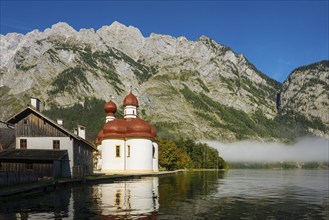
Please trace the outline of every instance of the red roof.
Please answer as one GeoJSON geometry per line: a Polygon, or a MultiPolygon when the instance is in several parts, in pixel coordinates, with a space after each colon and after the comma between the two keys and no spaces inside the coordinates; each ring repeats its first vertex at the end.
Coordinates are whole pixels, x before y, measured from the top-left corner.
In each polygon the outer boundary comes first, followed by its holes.
{"type": "Polygon", "coordinates": [[[101,131],[99,132],[98,137],[98,142],[100,143],[102,139],[111,138],[120,138],[137,137],[141,137],[154,139],[156,136],[156,129],[147,122],[144,120],[139,118],[127,119],[118,118],[113,120],[106,123],[101,131]]]}
{"type": "MultiPolygon", "coordinates": [[[[140,137],[154,139],[156,136],[156,129],[143,119],[137,118],[129,118],[125,119],[121,118],[116,118],[116,119],[106,122],[102,130],[98,134],[97,140],[99,145],[103,139],[114,138],[140,137]]],[[[124,107],[129,105],[138,107],[138,101],[136,97],[130,92],[124,99],[124,107]]],[[[104,105],[104,109],[108,115],[114,115],[117,109],[115,102],[110,101],[104,105]]]]}

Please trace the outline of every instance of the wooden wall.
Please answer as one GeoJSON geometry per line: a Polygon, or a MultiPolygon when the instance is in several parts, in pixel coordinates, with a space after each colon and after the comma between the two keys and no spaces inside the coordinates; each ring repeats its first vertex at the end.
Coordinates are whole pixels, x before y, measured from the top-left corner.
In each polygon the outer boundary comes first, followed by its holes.
{"type": "Polygon", "coordinates": [[[33,167],[30,169],[28,169],[26,163],[24,162],[16,162],[12,161],[14,162],[1,162],[1,167],[0,171],[9,172],[7,171],[20,172],[31,172],[33,171],[38,177],[42,177],[46,176],[49,177],[53,177],[53,164],[51,163],[39,163],[33,162],[28,164],[33,167]]]}
{"type": "Polygon", "coordinates": [[[38,137],[42,136],[47,137],[63,137],[67,136],[57,128],[54,126],[50,124],[45,120],[43,118],[39,118],[38,116],[33,114],[29,114],[27,117],[21,120],[15,125],[16,129],[16,137],[22,137],[20,136],[29,137],[38,137]]]}

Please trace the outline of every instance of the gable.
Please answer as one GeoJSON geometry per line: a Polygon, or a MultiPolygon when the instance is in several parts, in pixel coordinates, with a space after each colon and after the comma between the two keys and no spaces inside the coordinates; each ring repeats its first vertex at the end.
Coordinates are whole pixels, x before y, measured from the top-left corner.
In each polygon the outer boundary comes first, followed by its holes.
{"type": "Polygon", "coordinates": [[[64,137],[68,135],[64,133],[64,132],[60,130],[47,120],[46,119],[41,117],[33,112],[30,112],[30,114],[23,115],[26,117],[21,117],[21,119],[17,121],[15,125],[16,131],[16,137],[22,137],[20,136],[29,137],[64,137]]]}
{"type": "Polygon", "coordinates": [[[96,150],[93,144],[78,136],[72,133],[56,123],[38,111],[32,108],[28,107],[7,119],[7,123],[15,125],[16,137],[69,137],[84,143],[92,149],[96,150]]]}

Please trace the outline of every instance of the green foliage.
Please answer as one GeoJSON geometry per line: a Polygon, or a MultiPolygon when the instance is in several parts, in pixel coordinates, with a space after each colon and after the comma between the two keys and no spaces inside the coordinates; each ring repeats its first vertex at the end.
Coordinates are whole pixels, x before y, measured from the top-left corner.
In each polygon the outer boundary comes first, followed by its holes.
{"type": "Polygon", "coordinates": [[[198,95],[192,91],[184,84],[184,88],[181,90],[180,91],[188,102],[194,106],[194,108],[199,109],[203,109],[205,111],[210,111],[210,109],[198,95]]]}
{"type": "Polygon", "coordinates": [[[198,78],[196,79],[203,90],[208,93],[211,91],[209,89],[200,78],[198,78]]]}
{"type": "Polygon", "coordinates": [[[234,79],[228,78],[225,77],[220,74],[218,75],[221,81],[226,84],[226,88],[227,88],[231,91],[235,91],[236,85],[234,81],[234,79]]]}
{"type": "Polygon", "coordinates": [[[84,105],[76,104],[71,107],[67,108],[52,106],[50,110],[43,111],[43,115],[44,114],[49,117],[55,121],[58,119],[64,119],[64,127],[71,131],[76,128],[78,124],[86,126],[87,136],[90,140],[95,140],[99,131],[100,131],[104,124],[106,115],[103,108],[105,101],[94,98],[85,98],[84,105]]]}
{"type": "Polygon", "coordinates": [[[296,134],[303,135],[309,134],[307,132],[308,128],[311,128],[323,131],[329,130],[329,128],[322,122],[320,118],[312,116],[309,118],[301,114],[297,113],[293,111],[287,111],[284,113],[279,113],[276,118],[276,121],[278,121],[287,125],[293,128],[294,128],[296,134]]]}
{"type": "Polygon", "coordinates": [[[182,81],[187,81],[191,78],[193,77],[200,76],[200,73],[197,71],[185,70],[181,70],[179,74],[179,79],[182,81]]]}
{"type": "Polygon", "coordinates": [[[72,92],[76,91],[76,89],[81,83],[84,87],[84,88],[88,89],[89,85],[91,88],[91,86],[86,77],[83,68],[79,66],[73,68],[71,67],[67,69],[60,73],[52,83],[52,86],[54,86],[54,89],[49,93],[55,93],[68,92],[72,92]]]}
{"type": "Polygon", "coordinates": [[[273,119],[269,119],[259,110],[251,114],[250,115],[240,110],[234,109],[236,108],[226,106],[215,101],[203,93],[196,94],[186,86],[183,87],[185,88],[180,91],[188,102],[193,105],[194,109],[201,109],[193,111],[197,116],[208,122],[211,127],[225,129],[234,133],[237,139],[245,139],[259,137],[267,139],[276,138],[274,139],[279,139],[285,142],[291,142],[299,136],[309,134],[308,127],[324,131],[328,128],[323,124],[319,118],[308,119],[300,114],[295,114],[294,118],[291,118],[292,113],[286,114],[285,115],[279,114],[273,119]]]}
{"type": "Polygon", "coordinates": [[[225,168],[226,164],[224,160],[219,156],[217,149],[210,147],[206,144],[202,143],[198,143],[190,139],[180,139],[175,141],[166,139],[159,139],[158,143],[159,147],[159,165],[164,168],[168,170],[181,169],[185,168],[190,169],[221,169],[225,168]]]}
{"type": "Polygon", "coordinates": [[[55,50],[51,49],[49,49],[44,53],[47,54],[48,54],[52,62],[55,63],[59,62],[61,63],[63,62],[59,59],[58,54],[55,50]]]}
{"type": "Polygon", "coordinates": [[[140,62],[137,62],[130,57],[124,53],[120,51],[116,51],[120,58],[121,59],[123,60],[131,66],[135,75],[136,75],[140,83],[147,81],[155,72],[156,71],[155,69],[144,65],[140,62]]]}
{"type": "MultiPolygon", "coordinates": [[[[323,71],[326,69],[324,68],[329,68],[329,60],[324,60],[314,63],[312,63],[312,64],[299,67],[293,70],[292,73],[297,71],[314,70],[314,69],[316,70],[320,69],[318,70],[323,71]]],[[[288,76],[289,77],[291,74],[288,76]]]]}
{"type": "Polygon", "coordinates": [[[329,167],[329,162],[305,162],[291,161],[287,161],[285,162],[238,162],[230,163],[228,164],[229,168],[238,169],[328,169],[329,167]]]}
{"type": "Polygon", "coordinates": [[[164,139],[160,139],[158,143],[159,147],[159,163],[160,167],[163,167],[167,169],[168,170],[172,170],[176,169],[177,163],[179,159],[179,157],[177,154],[177,147],[173,141],[164,139]]]}

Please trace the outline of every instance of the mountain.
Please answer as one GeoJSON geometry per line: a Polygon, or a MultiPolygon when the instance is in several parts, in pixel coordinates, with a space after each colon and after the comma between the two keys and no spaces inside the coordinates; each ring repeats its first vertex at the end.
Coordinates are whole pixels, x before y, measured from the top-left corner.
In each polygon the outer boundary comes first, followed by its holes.
{"type": "Polygon", "coordinates": [[[329,125],[329,60],[325,60],[319,62],[297,68],[291,72],[283,84],[281,95],[281,102],[282,114],[288,114],[292,116],[298,115],[303,117],[314,123],[314,126],[310,128],[310,131],[321,136],[329,125]]]}
{"type": "MultiPolygon", "coordinates": [[[[190,137],[200,139],[233,140],[249,138],[263,140],[288,140],[296,136],[284,116],[278,117],[276,106],[276,94],[281,88],[281,84],[262,73],[241,54],[237,54],[228,47],[220,44],[206,36],[202,36],[194,42],[182,37],[176,38],[168,35],[152,34],[145,38],[138,29],[115,22],[109,26],[104,26],[98,30],[88,29],[75,30],[66,23],[60,22],[42,32],[35,30],[25,35],[14,33],[0,36],[0,74],[1,78],[0,97],[0,117],[4,118],[18,110],[29,102],[29,97],[38,97],[43,102],[43,110],[51,117],[61,117],[61,114],[68,115],[69,123],[84,123],[94,134],[101,128],[105,114],[97,113],[105,102],[112,98],[122,110],[122,101],[131,89],[140,101],[139,115],[156,126],[160,135],[190,137]]],[[[286,108],[283,102],[282,108],[286,108]]]]}

